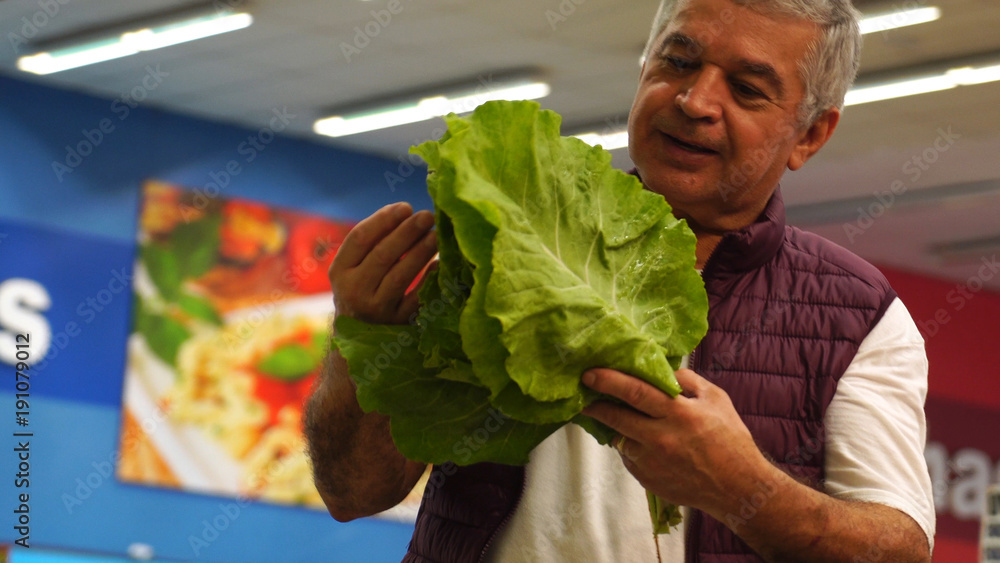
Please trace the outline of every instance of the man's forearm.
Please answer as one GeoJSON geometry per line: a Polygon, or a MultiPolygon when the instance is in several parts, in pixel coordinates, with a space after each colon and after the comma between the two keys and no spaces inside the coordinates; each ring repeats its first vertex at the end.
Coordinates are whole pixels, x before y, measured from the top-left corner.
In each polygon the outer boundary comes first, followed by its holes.
{"type": "Polygon", "coordinates": [[[306,409],[305,426],[316,485],[332,516],[341,521],[367,516],[395,506],[411,490],[423,471],[424,465],[406,460],[395,447],[390,436],[388,418],[377,413],[364,413],[357,403],[354,386],[347,374],[346,361],[336,352],[331,352],[324,367],[324,371],[306,409]]]}
{"type": "Polygon", "coordinates": [[[852,562],[892,561],[897,562],[930,562],[929,546],[925,534],[913,519],[896,509],[880,504],[839,500],[802,484],[769,463],[743,484],[741,496],[734,493],[710,513],[728,526],[767,561],[852,562]]]}

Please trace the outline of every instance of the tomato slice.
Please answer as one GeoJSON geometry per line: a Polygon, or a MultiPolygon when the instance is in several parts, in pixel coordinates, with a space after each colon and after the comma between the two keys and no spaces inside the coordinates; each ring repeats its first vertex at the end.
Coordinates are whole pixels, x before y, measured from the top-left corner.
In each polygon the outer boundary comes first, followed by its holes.
{"type": "Polygon", "coordinates": [[[330,284],[327,272],[349,227],[321,219],[306,219],[294,225],[289,238],[288,251],[288,265],[293,277],[292,290],[308,294],[330,291],[330,284]]]}

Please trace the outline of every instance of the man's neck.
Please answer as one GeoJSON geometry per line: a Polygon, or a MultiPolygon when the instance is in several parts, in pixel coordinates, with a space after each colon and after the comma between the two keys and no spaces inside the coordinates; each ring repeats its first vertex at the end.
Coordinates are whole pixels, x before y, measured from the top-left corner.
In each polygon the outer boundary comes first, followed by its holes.
{"type": "Polygon", "coordinates": [[[736,212],[721,214],[709,212],[700,214],[694,213],[686,213],[675,206],[674,211],[675,217],[685,220],[697,238],[696,251],[696,265],[697,269],[703,269],[712,254],[726,233],[739,230],[753,223],[764,210],[770,197],[765,200],[756,202],[756,204],[742,209],[736,212]],[[709,221],[699,221],[694,218],[698,216],[710,217],[709,221]]]}
{"type": "Polygon", "coordinates": [[[703,270],[711,255],[723,237],[725,233],[709,232],[703,232],[693,229],[697,238],[696,247],[696,269],[703,270]]]}

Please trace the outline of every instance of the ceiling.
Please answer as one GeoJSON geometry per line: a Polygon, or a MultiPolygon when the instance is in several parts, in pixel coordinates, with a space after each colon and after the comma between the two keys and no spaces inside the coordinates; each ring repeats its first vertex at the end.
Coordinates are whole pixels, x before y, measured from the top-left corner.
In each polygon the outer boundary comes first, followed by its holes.
{"type": "MultiPolygon", "coordinates": [[[[191,4],[173,0],[94,0],[87,2],[51,1],[59,10],[47,15],[37,0],[5,0],[0,7],[0,73],[112,99],[140,86],[149,66],[167,75],[142,103],[190,115],[257,128],[265,126],[276,108],[295,115],[287,133],[334,145],[396,158],[405,155],[410,145],[433,137],[440,123],[426,122],[334,140],[313,135],[312,122],[334,110],[461,80],[488,86],[510,70],[532,70],[550,83],[554,92],[540,102],[563,115],[564,133],[623,127],[634,93],[639,57],[657,2],[653,0],[507,0],[503,2],[463,2],[456,0],[339,0],[263,0],[246,5],[256,18],[249,29],[43,77],[17,72],[15,58],[31,49],[12,40],[12,34],[34,43],[117,22],[142,17],[191,4]],[[393,3],[399,13],[375,15],[393,3]],[[357,38],[366,26],[378,34],[357,38]],[[34,18],[37,34],[24,25],[34,18]]],[[[791,221],[832,239],[876,263],[1000,290],[1000,276],[980,266],[1000,252],[1000,82],[850,107],[832,140],[803,170],[786,175],[782,183],[791,221]],[[939,249],[955,251],[944,258],[939,249]]],[[[871,14],[911,6],[937,5],[944,15],[937,22],[867,35],[859,83],[940,66],[950,67],[983,57],[1000,61],[1000,0],[897,0],[889,3],[855,0],[856,7],[871,14]]],[[[626,150],[614,152],[617,166],[630,166],[626,150]]],[[[214,0],[219,4],[243,6],[244,0],[214,0]]]]}

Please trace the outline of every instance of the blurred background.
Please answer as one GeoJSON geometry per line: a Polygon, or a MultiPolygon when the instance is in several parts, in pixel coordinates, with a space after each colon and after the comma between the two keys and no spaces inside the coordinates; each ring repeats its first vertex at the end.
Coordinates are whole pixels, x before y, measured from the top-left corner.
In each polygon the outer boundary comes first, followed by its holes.
{"type": "MultiPolygon", "coordinates": [[[[349,226],[387,203],[404,200],[428,209],[424,169],[407,148],[442,134],[441,113],[468,111],[488,99],[533,99],[563,116],[563,132],[610,148],[616,167],[630,169],[624,130],[656,1],[514,0],[503,2],[380,0],[317,1],[7,0],[0,3],[0,399],[5,406],[8,452],[30,441],[27,476],[16,453],[0,456],[5,517],[0,543],[31,543],[8,554],[13,561],[209,560],[214,561],[396,561],[406,550],[415,504],[376,518],[339,525],[318,504],[301,448],[300,407],[319,362],[331,301],[323,272],[349,226]],[[17,335],[31,333],[31,344],[19,358],[17,335]],[[17,377],[19,360],[29,365],[30,380],[17,377]]],[[[934,482],[938,524],[935,561],[976,561],[986,488],[1000,480],[1000,387],[995,346],[1000,330],[1000,4],[994,0],[854,1],[867,18],[861,72],[836,135],[810,163],[781,182],[790,222],[831,239],[881,267],[905,302],[927,341],[930,369],[928,460],[934,482]]]]}

